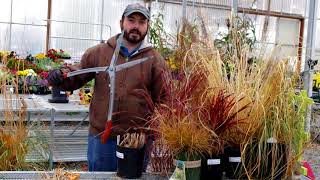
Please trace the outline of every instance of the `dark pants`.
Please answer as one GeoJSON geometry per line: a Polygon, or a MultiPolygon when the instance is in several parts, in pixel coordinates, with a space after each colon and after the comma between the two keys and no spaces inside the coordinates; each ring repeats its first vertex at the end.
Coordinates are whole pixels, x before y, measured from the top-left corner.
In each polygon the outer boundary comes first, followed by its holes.
{"type": "MultiPolygon", "coordinates": [[[[88,140],[88,149],[87,153],[88,165],[88,170],[91,171],[116,171],[117,169],[116,147],[116,141],[114,140],[108,140],[105,144],[101,144],[100,140],[100,136],[95,137],[95,135],[90,135],[89,133],[88,140]]],[[[150,148],[152,147],[152,141],[151,139],[147,141],[145,154],[144,159],[143,171],[145,171],[146,170],[149,159],[150,148]]]]}

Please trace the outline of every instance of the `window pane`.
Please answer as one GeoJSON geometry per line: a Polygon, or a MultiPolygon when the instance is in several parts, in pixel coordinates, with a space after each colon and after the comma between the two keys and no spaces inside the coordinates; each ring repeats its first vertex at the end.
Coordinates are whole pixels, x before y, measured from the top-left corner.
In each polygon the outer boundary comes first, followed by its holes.
{"type": "Polygon", "coordinates": [[[122,14],[124,10],[128,4],[137,3],[144,4],[144,1],[142,0],[123,0],[111,1],[107,1],[105,0],[104,5],[104,14],[103,16],[104,20],[104,24],[112,26],[111,33],[112,36],[118,33],[120,33],[120,25],[119,23],[121,19],[122,14]]]}
{"type": "Polygon", "coordinates": [[[320,20],[320,2],[318,0],[318,17],[320,20]]]}
{"type": "MultiPolygon", "coordinates": [[[[11,0],[1,0],[0,11],[0,21],[5,22],[9,22],[10,20],[10,12],[11,4],[11,0]]],[[[0,24],[1,27],[3,25],[1,24],[0,24]]]]}
{"type": "Polygon", "coordinates": [[[280,12],[287,13],[297,14],[304,15],[306,3],[307,3],[307,0],[271,0],[271,10],[274,11],[280,12]]]}
{"type": "Polygon", "coordinates": [[[73,23],[59,22],[54,22],[53,20],[51,27],[52,27],[51,32],[51,36],[56,37],[56,36],[68,38],[80,38],[95,39],[99,40],[100,38],[100,31],[101,27],[100,25],[86,24],[73,23]]]}
{"type": "Polygon", "coordinates": [[[25,23],[42,24],[46,24],[46,22],[44,21],[47,17],[47,0],[13,0],[13,12],[12,21],[14,22],[25,23]]]}
{"type": "MultiPolygon", "coordinates": [[[[62,49],[68,52],[72,56],[81,56],[84,52],[84,50],[96,44],[98,44],[100,39],[101,39],[101,25],[94,25],[102,23],[99,20],[101,13],[101,4],[102,0],[67,0],[69,1],[61,0],[56,0],[52,2],[52,20],[50,44],[50,48],[62,49]],[[79,39],[89,39],[87,40],[77,40],[79,39]],[[93,40],[96,39],[97,41],[93,40]]],[[[102,30],[105,31],[105,27],[102,30]]],[[[103,36],[102,39],[106,39],[103,36]]]]}
{"type": "Polygon", "coordinates": [[[62,49],[71,55],[71,56],[79,59],[82,56],[86,49],[95,45],[99,43],[99,41],[90,41],[84,40],[66,39],[52,39],[52,48],[62,49]]]}
{"type": "Polygon", "coordinates": [[[68,22],[52,22],[51,38],[50,48],[59,48],[64,49],[70,52],[71,56],[81,56],[84,52],[84,50],[100,42],[99,39],[106,40],[120,31],[119,23],[123,11],[128,4],[137,2],[144,3],[143,0],[120,0],[114,1],[104,0],[104,5],[103,18],[101,12],[102,0],[54,0],[52,6],[52,19],[59,21],[70,21],[68,22]],[[104,26],[100,26],[103,22],[104,26]]]}
{"type": "Polygon", "coordinates": [[[0,24],[0,50],[9,50],[9,25],[7,24],[0,24]]]}
{"type": "Polygon", "coordinates": [[[276,41],[277,44],[282,45],[286,44],[291,45],[298,45],[299,43],[299,34],[300,24],[298,20],[297,20],[281,18],[278,21],[276,41]]]}
{"type": "Polygon", "coordinates": [[[13,25],[12,26],[12,33],[11,48],[12,50],[17,52],[19,55],[24,56],[30,53],[32,54],[43,53],[45,50],[45,45],[46,27],[33,26],[13,25]]]}

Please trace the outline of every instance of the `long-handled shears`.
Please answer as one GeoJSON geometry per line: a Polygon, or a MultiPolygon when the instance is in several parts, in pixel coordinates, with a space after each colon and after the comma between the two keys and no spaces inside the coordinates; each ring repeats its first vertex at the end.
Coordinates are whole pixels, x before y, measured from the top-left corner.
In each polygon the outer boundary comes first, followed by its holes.
{"type": "Polygon", "coordinates": [[[105,129],[102,133],[101,138],[101,143],[105,144],[107,140],[110,135],[112,126],[112,117],[114,100],[115,88],[115,84],[116,72],[120,71],[127,68],[134,66],[143,62],[149,59],[151,59],[151,57],[147,57],[139,59],[125,63],[118,65],[116,65],[118,59],[120,48],[120,46],[123,40],[123,36],[124,32],[122,30],[122,32],[117,40],[117,43],[116,48],[113,54],[111,62],[109,66],[90,68],[69,72],[66,77],[71,77],[77,75],[94,72],[96,73],[103,72],[107,72],[109,76],[110,83],[109,85],[110,89],[109,98],[109,105],[106,124],[105,125],[105,129]]]}

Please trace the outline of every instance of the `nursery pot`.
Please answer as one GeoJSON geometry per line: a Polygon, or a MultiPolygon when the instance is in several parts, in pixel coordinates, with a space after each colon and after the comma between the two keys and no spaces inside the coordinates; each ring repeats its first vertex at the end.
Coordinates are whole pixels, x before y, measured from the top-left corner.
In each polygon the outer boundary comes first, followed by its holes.
{"type": "Polygon", "coordinates": [[[141,148],[130,148],[119,146],[117,146],[116,154],[117,158],[118,165],[117,170],[117,174],[119,177],[131,179],[137,178],[141,177],[143,169],[144,156],[145,150],[145,146],[141,148]]]}
{"type": "Polygon", "coordinates": [[[51,92],[52,90],[52,99],[47,100],[51,103],[67,103],[69,102],[66,91],[65,92],[62,88],[56,87],[52,87],[51,92]]]}
{"type": "Polygon", "coordinates": [[[222,160],[223,156],[222,155],[210,156],[208,155],[203,158],[202,157],[201,166],[201,180],[218,180],[222,179],[223,173],[223,169],[222,160]]]}
{"type": "Polygon", "coordinates": [[[270,152],[267,157],[268,159],[268,163],[267,170],[265,175],[268,176],[272,175],[272,171],[274,171],[275,172],[272,178],[273,179],[278,179],[280,180],[283,175],[284,175],[286,171],[287,159],[287,147],[285,144],[277,143],[273,143],[267,142],[267,148],[268,152],[270,152]],[[272,165],[273,160],[275,162],[277,162],[272,165]]]}
{"type": "Polygon", "coordinates": [[[201,170],[201,159],[200,155],[195,154],[191,155],[188,154],[184,152],[180,153],[176,156],[176,160],[174,160],[174,164],[176,167],[177,161],[178,160],[179,160],[184,162],[185,166],[185,170],[186,180],[200,180],[201,170]]]}
{"type": "Polygon", "coordinates": [[[223,164],[225,171],[227,177],[231,179],[237,179],[241,178],[242,175],[241,170],[243,169],[242,167],[241,156],[241,152],[240,147],[225,147],[224,150],[224,157],[223,164]]]}
{"type": "MultiPolygon", "coordinates": [[[[260,162],[260,167],[253,171],[253,177],[258,179],[267,177],[271,179],[280,180],[285,173],[286,172],[287,158],[288,154],[287,147],[285,144],[279,143],[275,140],[273,138],[269,138],[265,144],[266,146],[266,157],[264,161],[265,162],[260,162]]],[[[251,162],[245,162],[246,166],[247,166],[252,169],[254,165],[258,163],[254,161],[258,159],[257,157],[256,159],[257,155],[254,155],[254,158],[249,158],[249,156],[253,153],[258,153],[258,144],[253,144],[256,142],[252,142],[254,143],[250,145],[248,151],[246,151],[246,156],[251,162]]]]}

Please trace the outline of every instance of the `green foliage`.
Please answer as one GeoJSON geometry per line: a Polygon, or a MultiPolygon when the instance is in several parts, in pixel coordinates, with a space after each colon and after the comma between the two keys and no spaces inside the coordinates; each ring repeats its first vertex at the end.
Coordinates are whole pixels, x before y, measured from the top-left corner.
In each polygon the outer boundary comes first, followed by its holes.
{"type": "Polygon", "coordinates": [[[32,62],[34,63],[38,70],[39,68],[42,71],[48,71],[52,69],[56,69],[61,67],[63,63],[62,61],[54,61],[50,58],[44,58],[42,59],[36,59],[32,62]]]}
{"type": "Polygon", "coordinates": [[[87,87],[90,88],[94,87],[94,81],[95,83],[94,79],[90,81],[86,83],[87,84],[83,87],[87,87]]]}
{"type": "Polygon", "coordinates": [[[307,135],[304,129],[305,129],[305,121],[306,111],[308,106],[314,103],[312,99],[308,97],[306,90],[302,90],[298,95],[293,93],[290,94],[294,107],[295,105],[295,110],[296,114],[294,124],[293,141],[294,150],[295,155],[300,155],[301,152],[302,154],[303,146],[308,140],[308,133],[307,135]]]}
{"type": "Polygon", "coordinates": [[[255,46],[256,41],[257,42],[255,34],[255,29],[254,25],[250,19],[246,16],[241,17],[237,16],[236,16],[231,19],[231,21],[227,20],[228,33],[219,33],[220,38],[215,39],[214,43],[217,48],[218,48],[224,59],[229,60],[233,55],[237,55],[239,57],[242,53],[241,54],[242,49],[246,48],[250,51],[252,51],[255,46]]]}
{"type": "Polygon", "coordinates": [[[163,18],[164,18],[163,14],[159,13],[157,15],[153,15],[153,20],[150,26],[150,27],[149,31],[151,44],[153,45],[164,58],[168,57],[172,52],[169,47],[169,36],[170,36],[165,30],[163,22],[163,18]]]}

